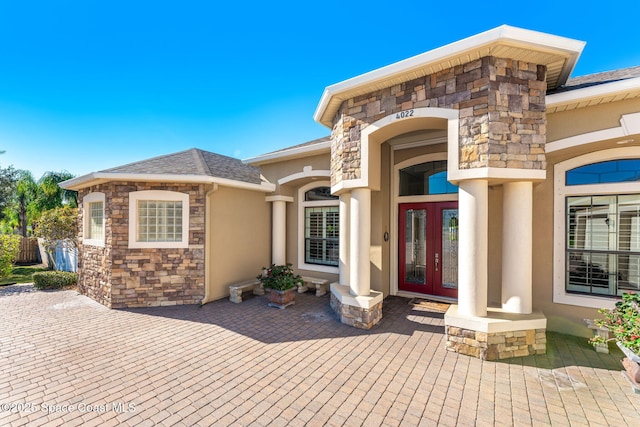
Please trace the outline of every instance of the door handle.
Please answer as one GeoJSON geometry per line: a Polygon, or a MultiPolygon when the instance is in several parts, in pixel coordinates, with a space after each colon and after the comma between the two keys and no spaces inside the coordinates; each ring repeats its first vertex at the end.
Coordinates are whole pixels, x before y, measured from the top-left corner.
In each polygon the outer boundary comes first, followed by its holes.
{"type": "Polygon", "coordinates": [[[436,273],[438,271],[439,263],[439,254],[437,253],[435,253],[435,269],[436,273]]]}

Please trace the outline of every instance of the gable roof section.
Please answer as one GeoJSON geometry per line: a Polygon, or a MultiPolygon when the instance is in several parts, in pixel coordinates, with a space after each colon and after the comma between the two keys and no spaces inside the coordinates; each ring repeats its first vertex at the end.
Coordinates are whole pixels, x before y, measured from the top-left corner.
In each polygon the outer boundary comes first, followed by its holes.
{"type": "Polygon", "coordinates": [[[565,85],[548,92],[546,99],[547,112],[551,113],[565,111],[574,109],[630,99],[640,98],[640,66],[637,66],[618,70],[598,73],[569,79],[565,85]]]}
{"type": "Polygon", "coordinates": [[[289,147],[264,154],[251,158],[243,160],[243,163],[257,166],[277,162],[296,158],[307,157],[313,155],[321,154],[330,152],[331,142],[330,135],[317,139],[289,147]]]}
{"type": "Polygon", "coordinates": [[[343,102],[348,99],[431,74],[488,56],[502,57],[531,62],[547,66],[547,87],[553,88],[563,85],[569,77],[584,47],[585,42],[539,32],[504,25],[499,27],[375,70],[327,87],[324,92],[314,115],[316,121],[330,128],[334,116],[343,102]]]}
{"type": "Polygon", "coordinates": [[[241,160],[194,148],[188,150],[144,160],[92,173],[63,182],[61,186],[68,189],[76,190],[107,181],[148,181],[206,183],[217,184],[240,188],[252,189],[260,191],[273,191],[276,187],[262,179],[260,171],[257,167],[244,164],[241,160]]]}

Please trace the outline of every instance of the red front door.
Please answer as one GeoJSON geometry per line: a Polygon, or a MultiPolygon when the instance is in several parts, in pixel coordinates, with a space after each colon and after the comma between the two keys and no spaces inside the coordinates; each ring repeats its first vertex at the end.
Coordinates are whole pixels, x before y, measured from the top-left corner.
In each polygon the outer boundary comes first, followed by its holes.
{"type": "Polygon", "coordinates": [[[409,203],[399,205],[399,289],[429,295],[457,298],[458,266],[457,254],[458,250],[458,201],[451,202],[409,203]]]}

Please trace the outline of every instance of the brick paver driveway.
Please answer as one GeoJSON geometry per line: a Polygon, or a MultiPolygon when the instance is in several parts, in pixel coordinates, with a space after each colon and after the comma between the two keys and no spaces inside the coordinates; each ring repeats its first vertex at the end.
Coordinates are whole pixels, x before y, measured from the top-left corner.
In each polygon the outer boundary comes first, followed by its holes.
{"type": "Polygon", "coordinates": [[[340,324],[329,309],[328,296],[299,295],[296,305],[283,310],[268,307],[264,297],[254,297],[238,305],[222,300],[205,305],[112,311],[73,291],[33,292],[31,286],[0,287],[0,405],[0,425],[275,425],[501,425],[640,425],[640,400],[620,374],[620,352],[601,356],[583,340],[549,333],[548,355],[497,362],[486,362],[444,351],[443,314],[408,305],[408,300],[395,297],[385,299],[384,320],[371,331],[360,331],[340,324]]]}

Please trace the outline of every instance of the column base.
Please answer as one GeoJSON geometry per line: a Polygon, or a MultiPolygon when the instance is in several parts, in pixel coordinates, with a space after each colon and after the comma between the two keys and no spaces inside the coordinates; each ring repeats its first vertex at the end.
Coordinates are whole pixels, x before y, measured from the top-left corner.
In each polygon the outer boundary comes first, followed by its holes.
{"type": "Polygon", "coordinates": [[[479,358],[483,360],[498,360],[546,353],[546,317],[540,312],[529,314],[521,314],[507,313],[497,308],[488,308],[487,317],[465,316],[458,312],[458,305],[452,305],[445,315],[445,325],[447,336],[446,350],[479,358]]]}
{"type": "Polygon", "coordinates": [[[331,299],[330,304],[332,309],[338,316],[342,323],[361,329],[370,329],[382,319],[383,293],[371,290],[369,296],[354,296],[350,294],[349,287],[341,285],[337,283],[331,283],[331,299]]]}

